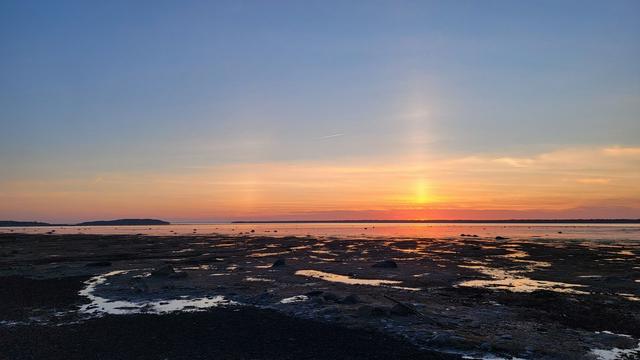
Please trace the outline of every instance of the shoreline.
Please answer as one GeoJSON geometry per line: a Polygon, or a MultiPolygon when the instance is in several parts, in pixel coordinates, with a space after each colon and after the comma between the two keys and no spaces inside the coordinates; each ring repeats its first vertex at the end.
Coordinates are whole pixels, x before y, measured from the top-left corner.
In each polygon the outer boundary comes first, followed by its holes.
{"type": "Polygon", "coordinates": [[[322,223],[331,224],[427,224],[640,224],[640,219],[515,219],[493,220],[475,220],[471,219],[463,220],[385,220],[363,219],[361,220],[283,220],[261,221],[231,221],[230,224],[324,224],[322,223]]]}
{"type": "MultiPolygon", "coordinates": [[[[45,322],[85,321],[110,316],[109,303],[126,317],[142,315],[155,309],[205,310],[193,313],[195,318],[210,311],[233,311],[231,307],[217,307],[195,302],[208,297],[210,305],[217,296],[251,308],[272,311],[292,318],[320,322],[342,328],[370,331],[401,339],[424,351],[466,355],[478,358],[489,356],[532,358],[584,358],[596,350],[633,349],[640,337],[640,273],[637,262],[640,251],[640,241],[594,243],[590,241],[516,238],[500,240],[464,236],[442,239],[342,239],[334,237],[310,237],[250,235],[184,235],[162,236],[125,235],[33,235],[12,233],[0,235],[0,280],[12,276],[35,279],[82,279],[89,282],[74,290],[85,303],[76,304],[60,317],[44,312],[29,313],[27,318],[39,317],[45,322]],[[397,302],[410,306],[415,312],[397,306],[397,302]],[[79,311],[81,306],[94,306],[90,311],[79,311]]],[[[47,326],[34,323],[17,326],[47,326]]]]}

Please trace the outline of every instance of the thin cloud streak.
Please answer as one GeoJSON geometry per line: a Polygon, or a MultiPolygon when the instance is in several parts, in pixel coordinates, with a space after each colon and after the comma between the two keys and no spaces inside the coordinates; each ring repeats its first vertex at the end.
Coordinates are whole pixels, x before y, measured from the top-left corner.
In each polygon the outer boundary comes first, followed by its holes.
{"type": "Polygon", "coordinates": [[[337,134],[328,135],[320,137],[319,139],[326,139],[338,137],[341,137],[345,135],[344,133],[335,133],[337,134]]]}

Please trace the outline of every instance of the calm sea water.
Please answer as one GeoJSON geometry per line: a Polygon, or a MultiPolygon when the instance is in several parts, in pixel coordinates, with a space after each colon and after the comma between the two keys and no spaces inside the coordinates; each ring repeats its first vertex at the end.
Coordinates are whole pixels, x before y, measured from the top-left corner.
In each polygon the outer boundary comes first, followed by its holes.
{"type": "Polygon", "coordinates": [[[0,233],[46,233],[53,232],[57,234],[134,234],[157,235],[173,235],[244,234],[278,236],[309,236],[318,237],[361,238],[441,238],[458,237],[462,234],[474,234],[482,238],[492,238],[500,236],[518,239],[560,239],[609,240],[619,241],[628,240],[640,240],[640,224],[470,224],[382,224],[360,223],[284,224],[227,224],[176,224],[160,226],[96,226],[80,227],[76,226],[64,227],[28,227],[0,228],[0,233]]]}

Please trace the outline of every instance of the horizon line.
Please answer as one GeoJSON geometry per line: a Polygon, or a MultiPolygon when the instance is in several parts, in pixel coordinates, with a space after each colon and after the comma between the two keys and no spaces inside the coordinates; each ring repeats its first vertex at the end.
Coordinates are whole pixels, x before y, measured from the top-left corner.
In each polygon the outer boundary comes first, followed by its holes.
{"type": "Polygon", "coordinates": [[[241,220],[231,221],[232,224],[239,224],[279,223],[640,223],[640,218],[570,218],[550,219],[494,219],[490,220],[474,219],[401,219],[397,220],[377,219],[360,219],[338,220],[241,220]]]}

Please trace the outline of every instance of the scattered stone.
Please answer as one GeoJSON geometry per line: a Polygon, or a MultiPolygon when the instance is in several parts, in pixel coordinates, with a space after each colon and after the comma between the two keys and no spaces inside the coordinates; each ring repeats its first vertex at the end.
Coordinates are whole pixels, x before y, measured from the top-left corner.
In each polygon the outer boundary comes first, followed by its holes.
{"type": "Polygon", "coordinates": [[[273,268],[277,267],[281,267],[286,265],[286,261],[283,259],[277,259],[272,265],[273,268]]]}
{"type": "Polygon", "coordinates": [[[341,298],[337,295],[333,293],[327,292],[322,295],[322,298],[327,301],[329,301],[338,302],[340,299],[341,298]]]}
{"type": "Polygon", "coordinates": [[[358,307],[356,314],[360,317],[379,317],[386,316],[389,314],[389,310],[387,308],[375,306],[365,305],[358,307]]]}
{"type": "Polygon", "coordinates": [[[324,293],[324,291],[318,290],[314,290],[306,293],[304,294],[310,297],[315,297],[320,295],[324,293]]]}
{"type": "Polygon", "coordinates": [[[393,315],[404,316],[408,316],[412,314],[413,312],[407,307],[400,304],[395,304],[390,310],[393,315]]]}
{"type": "Polygon", "coordinates": [[[151,275],[154,276],[168,276],[175,273],[175,272],[174,268],[170,265],[165,265],[151,272],[151,275]]]}
{"type": "Polygon", "coordinates": [[[147,284],[143,280],[139,280],[134,282],[130,285],[130,287],[131,289],[136,292],[141,293],[145,293],[149,291],[149,288],[147,284]]]}
{"type": "Polygon", "coordinates": [[[107,267],[112,265],[112,263],[108,261],[100,261],[96,262],[91,262],[86,264],[85,267],[107,267]]]}
{"type": "Polygon", "coordinates": [[[376,263],[372,265],[372,267],[377,268],[397,268],[398,266],[396,262],[392,260],[385,260],[376,263]]]}
{"type": "Polygon", "coordinates": [[[607,346],[618,348],[630,348],[636,346],[637,342],[633,338],[629,336],[625,336],[611,333],[604,332],[600,332],[598,335],[598,340],[607,346]]]}
{"type": "Polygon", "coordinates": [[[352,295],[349,295],[340,300],[340,303],[349,305],[350,304],[355,304],[360,303],[362,302],[360,298],[355,294],[350,294],[352,295]]]}
{"type": "Polygon", "coordinates": [[[274,302],[275,297],[272,293],[264,292],[262,293],[254,296],[247,300],[248,303],[256,305],[265,305],[274,302]]]}
{"type": "Polygon", "coordinates": [[[185,278],[188,276],[187,272],[182,271],[178,271],[168,275],[170,277],[168,278],[179,279],[185,278]]]}
{"type": "Polygon", "coordinates": [[[312,302],[313,302],[320,305],[325,305],[327,302],[324,298],[320,296],[317,296],[312,298],[312,302]]]}
{"type": "Polygon", "coordinates": [[[440,347],[452,347],[462,349],[467,349],[471,346],[473,346],[473,344],[466,340],[464,337],[447,333],[438,333],[432,337],[429,341],[430,344],[439,346],[440,347]]]}

